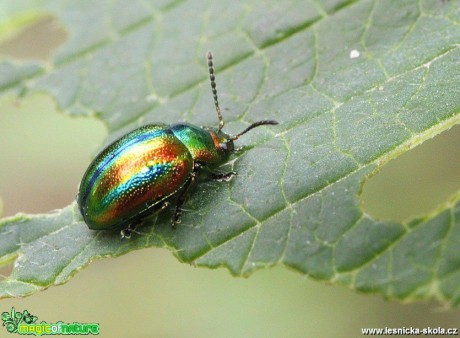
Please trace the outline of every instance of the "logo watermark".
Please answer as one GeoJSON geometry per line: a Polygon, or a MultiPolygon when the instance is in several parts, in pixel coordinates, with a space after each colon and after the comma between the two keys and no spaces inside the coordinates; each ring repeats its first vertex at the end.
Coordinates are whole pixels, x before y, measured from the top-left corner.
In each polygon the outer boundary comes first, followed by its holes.
{"type": "Polygon", "coordinates": [[[69,323],[65,323],[61,321],[54,323],[50,323],[43,321],[41,323],[37,323],[38,317],[33,315],[26,310],[25,309],[22,313],[17,311],[13,307],[10,313],[8,312],[2,312],[1,317],[4,326],[8,332],[23,335],[33,335],[37,336],[46,335],[86,335],[90,334],[97,335],[99,334],[99,323],[81,323],[77,322],[69,323]]]}

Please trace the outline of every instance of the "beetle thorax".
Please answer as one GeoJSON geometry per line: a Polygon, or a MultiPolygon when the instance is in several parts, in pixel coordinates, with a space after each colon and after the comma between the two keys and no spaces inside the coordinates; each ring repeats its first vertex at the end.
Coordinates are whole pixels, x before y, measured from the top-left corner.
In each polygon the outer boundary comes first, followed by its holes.
{"type": "MultiPolygon", "coordinates": [[[[227,150],[228,148],[229,136],[220,131],[210,128],[203,128],[187,123],[173,124],[170,129],[174,134],[187,148],[196,162],[213,165],[222,163],[227,158],[229,153],[227,150]]],[[[230,141],[232,146],[234,142],[230,141]]]]}

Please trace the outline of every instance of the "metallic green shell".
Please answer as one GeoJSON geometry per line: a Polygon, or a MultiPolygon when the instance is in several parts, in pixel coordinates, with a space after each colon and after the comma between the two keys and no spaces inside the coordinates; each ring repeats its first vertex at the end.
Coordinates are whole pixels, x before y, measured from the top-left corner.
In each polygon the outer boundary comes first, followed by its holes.
{"type": "Polygon", "coordinates": [[[216,164],[221,163],[227,155],[219,147],[219,142],[224,141],[225,134],[205,129],[189,124],[177,124],[170,126],[163,124],[150,124],[137,129],[120,138],[103,150],[92,162],[84,175],[80,185],[77,201],[82,215],[89,228],[97,230],[121,228],[146,215],[163,201],[172,196],[182,188],[190,178],[195,162],[203,164],[216,164]]]}

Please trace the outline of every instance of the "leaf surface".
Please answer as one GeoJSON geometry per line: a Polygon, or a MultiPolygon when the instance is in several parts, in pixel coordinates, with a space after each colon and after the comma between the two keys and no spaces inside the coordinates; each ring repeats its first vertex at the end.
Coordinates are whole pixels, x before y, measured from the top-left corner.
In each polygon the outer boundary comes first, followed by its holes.
{"type": "MultiPolygon", "coordinates": [[[[0,261],[6,263],[16,259],[12,275],[0,282],[0,296],[23,296],[65,281],[95,258],[120,255],[136,249],[154,246],[167,247],[182,261],[213,268],[225,265],[234,275],[247,275],[259,268],[283,264],[314,278],[348,285],[353,288],[400,299],[435,298],[456,304],[460,301],[460,194],[455,196],[428,216],[405,223],[375,220],[361,210],[359,195],[363,181],[390,160],[459,122],[460,102],[460,5],[458,1],[273,1],[263,3],[182,1],[139,1],[84,2],[45,1],[31,10],[34,14],[53,13],[69,31],[69,41],[56,53],[51,65],[0,63],[0,89],[24,95],[44,91],[53,97],[64,113],[96,115],[107,124],[109,131],[108,143],[131,129],[148,122],[172,123],[183,120],[198,125],[217,125],[209,86],[205,57],[206,50],[214,51],[220,102],[225,108],[226,132],[237,133],[256,120],[278,119],[280,126],[257,129],[238,140],[238,146],[246,145],[223,170],[234,169],[239,175],[228,183],[210,182],[202,178],[188,200],[180,228],[173,231],[169,225],[170,212],[165,211],[129,241],[120,241],[118,233],[90,231],[83,222],[75,204],[47,215],[20,215],[0,221],[0,261]]],[[[0,16],[0,26],[5,27],[27,11],[9,0],[11,18],[0,16]]]]}

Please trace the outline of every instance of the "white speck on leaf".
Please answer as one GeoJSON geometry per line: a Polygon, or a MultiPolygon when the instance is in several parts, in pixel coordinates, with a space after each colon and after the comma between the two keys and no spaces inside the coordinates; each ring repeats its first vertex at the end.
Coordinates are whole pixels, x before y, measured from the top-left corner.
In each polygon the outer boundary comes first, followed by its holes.
{"type": "Polygon", "coordinates": [[[350,52],[350,58],[353,59],[358,58],[360,56],[360,52],[358,50],[354,49],[350,52]]]}

